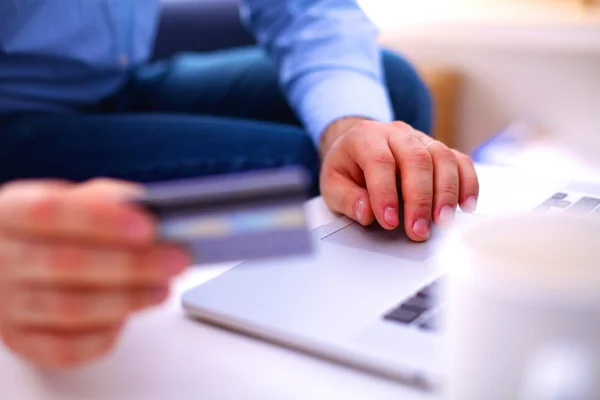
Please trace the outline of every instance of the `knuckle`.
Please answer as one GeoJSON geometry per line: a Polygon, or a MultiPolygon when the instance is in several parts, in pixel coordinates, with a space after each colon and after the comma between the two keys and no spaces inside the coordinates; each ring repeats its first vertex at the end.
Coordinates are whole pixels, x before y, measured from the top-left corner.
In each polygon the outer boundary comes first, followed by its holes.
{"type": "Polygon", "coordinates": [[[91,204],[111,202],[117,196],[142,193],[143,189],[142,185],[136,183],[109,178],[99,177],[90,180],[74,188],[75,189],[69,193],[77,198],[82,197],[91,204]]]}
{"type": "Polygon", "coordinates": [[[458,198],[459,194],[459,186],[457,182],[452,181],[448,181],[443,183],[442,188],[442,193],[444,193],[446,197],[447,196],[454,198],[452,199],[458,198]]]}
{"type": "Polygon", "coordinates": [[[361,123],[354,125],[347,133],[343,135],[343,138],[350,141],[356,145],[363,142],[366,138],[370,137],[366,133],[370,128],[369,121],[361,121],[361,123]]]}
{"type": "Polygon", "coordinates": [[[398,193],[396,189],[388,186],[383,186],[385,187],[381,187],[377,188],[377,199],[378,199],[377,203],[396,203],[398,200],[398,193]]]}
{"type": "Polygon", "coordinates": [[[375,123],[375,121],[369,120],[362,120],[357,124],[355,125],[355,129],[366,130],[367,130],[373,127],[375,123]]]}
{"type": "Polygon", "coordinates": [[[400,121],[395,121],[393,124],[395,128],[396,128],[404,132],[409,132],[413,131],[413,128],[411,126],[404,122],[400,121]]]}
{"type": "Polygon", "coordinates": [[[420,193],[415,194],[411,196],[410,201],[414,207],[415,207],[419,209],[426,209],[430,211],[432,207],[432,194],[430,191],[429,193],[421,191],[420,193]]]}
{"type": "Polygon", "coordinates": [[[43,203],[46,198],[54,198],[63,193],[63,189],[68,186],[67,182],[57,180],[39,181],[25,182],[17,180],[0,185],[0,201],[2,210],[8,208],[15,206],[31,205],[41,201],[43,203]]]}
{"type": "Polygon", "coordinates": [[[82,189],[94,191],[104,195],[108,195],[112,193],[117,193],[123,191],[133,191],[138,189],[137,185],[131,183],[109,178],[99,177],[101,178],[95,178],[87,182],[83,185],[82,189]]]}
{"type": "Polygon", "coordinates": [[[320,181],[319,183],[321,188],[324,189],[330,186],[338,173],[333,159],[330,157],[326,157],[323,163],[320,173],[320,181]]]}
{"type": "Polygon", "coordinates": [[[439,145],[438,155],[437,153],[436,157],[437,157],[444,162],[449,163],[456,165],[458,162],[457,158],[454,152],[447,147],[448,146],[441,144],[443,145],[439,145]]]}
{"type": "Polygon", "coordinates": [[[462,163],[474,168],[474,163],[471,157],[465,154],[455,151],[453,151],[453,153],[457,159],[458,160],[462,163]]]}
{"type": "Polygon", "coordinates": [[[387,151],[382,149],[378,149],[373,151],[370,157],[370,161],[374,164],[380,166],[391,167],[395,168],[396,164],[395,159],[390,151],[387,151]]]}
{"type": "Polygon", "coordinates": [[[409,155],[409,159],[411,163],[418,167],[422,169],[431,170],[433,167],[431,154],[423,147],[415,147],[410,150],[409,155]]]}

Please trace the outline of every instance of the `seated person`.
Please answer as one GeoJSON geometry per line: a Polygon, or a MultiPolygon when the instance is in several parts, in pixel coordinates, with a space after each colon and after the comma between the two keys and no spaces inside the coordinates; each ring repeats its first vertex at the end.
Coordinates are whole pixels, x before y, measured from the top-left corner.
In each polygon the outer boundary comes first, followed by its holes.
{"type": "Polygon", "coordinates": [[[431,105],[426,88],[414,69],[397,54],[378,49],[375,28],[354,0],[245,0],[242,14],[260,44],[259,48],[185,55],[154,63],[149,62],[159,10],[159,0],[124,2],[104,0],[71,0],[63,2],[4,0],[0,4],[0,138],[0,226],[0,333],[8,347],[36,365],[55,368],[78,365],[104,355],[112,346],[129,314],[165,300],[170,279],[191,263],[184,251],[155,241],[153,221],[141,211],[118,202],[120,197],[141,188],[131,184],[301,164],[312,172],[316,195],[318,188],[329,208],[366,225],[376,221],[388,230],[403,224],[411,240],[427,241],[432,223],[450,223],[458,205],[468,212],[475,209],[479,184],[470,158],[427,136],[431,127],[431,105]],[[400,221],[399,207],[404,208],[404,220],[400,221]],[[116,180],[93,180],[99,176],[116,180]]]}

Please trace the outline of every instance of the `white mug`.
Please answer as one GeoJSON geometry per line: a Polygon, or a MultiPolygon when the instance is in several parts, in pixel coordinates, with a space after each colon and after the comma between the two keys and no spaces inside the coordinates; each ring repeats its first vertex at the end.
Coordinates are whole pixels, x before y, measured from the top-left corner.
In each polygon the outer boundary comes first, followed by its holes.
{"type": "Polygon", "coordinates": [[[531,213],[484,220],[450,236],[439,256],[448,278],[446,288],[447,308],[445,321],[448,379],[445,399],[457,400],[600,400],[600,219],[569,214],[549,215],[531,213]]]}

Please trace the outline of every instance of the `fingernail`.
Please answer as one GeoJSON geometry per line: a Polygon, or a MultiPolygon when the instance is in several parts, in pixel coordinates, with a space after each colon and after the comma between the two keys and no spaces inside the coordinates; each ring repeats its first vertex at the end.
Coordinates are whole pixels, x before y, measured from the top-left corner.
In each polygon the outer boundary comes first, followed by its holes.
{"type": "Polygon", "coordinates": [[[440,212],[439,219],[442,225],[449,225],[453,223],[455,218],[455,210],[453,207],[449,206],[444,206],[441,210],[440,212]]]}
{"type": "Polygon", "coordinates": [[[127,220],[125,225],[124,234],[127,239],[136,240],[146,240],[150,238],[152,234],[152,225],[144,218],[137,216],[133,216],[127,220]]]}
{"type": "Polygon", "coordinates": [[[356,203],[355,210],[355,212],[357,220],[358,223],[362,222],[364,213],[365,200],[363,198],[356,203]]]}
{"type": "Polygon", "coordinates": [[[182,250],[176,249],[170,249],[165,251],[164,260],[165,258],[165,264],[168,270],[171,275],[179,275],[189,266],[190,262],[188,257],[182,250]]]}
{"type": "Polygon", "coordinates": [[[423,219],[419,219],[414,223],[413,227],[413,231],[415,235],[421,239],[425,240],[429,238],[430,234],[430,225],[427,221],[423,219]]]}
{"type": "Polygon", "coordinates": [[[461,207],[464,212],[470,213],[475,212],[475,211],[477,207],[477,199],[473,196],[469,196],[462,206],[461,207]]]}
{"type": "Polygon", "coordinates": [[[388,224],[395,227],[399,224],[399,218],[398,213],[396,209],[392,207],[387,207],[384,212],[384,218],[387,224],[388,224]]]}

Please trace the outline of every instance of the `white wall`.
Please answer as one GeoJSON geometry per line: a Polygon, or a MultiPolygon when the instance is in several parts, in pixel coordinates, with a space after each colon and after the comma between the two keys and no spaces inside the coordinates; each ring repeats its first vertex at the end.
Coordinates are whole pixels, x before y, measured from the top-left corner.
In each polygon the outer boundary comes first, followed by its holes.
{"type": "Polygon", "coordinates": [[[431,13],[424,9],[422,14],[405,12],[398,1],[395,9],[390,9],[392,2],[372,0],[365,7],[384,30],[382,43],[407,55],[410,60],[455,67],[465,78],[463,95],[457,101],[459,110],[460,134],[458,145],[463,151],[469,151],[487,137],[516,119],[525,118],[539,122],[553,133],[582,143],[594,138],[600,155],[600,20],[598,12],[584,15],[573,9],[571,14],[562,10],[558,13],[550,13],[554,18],[540,19],[540,12],[533,13],[530,19],[525,19],[525,13],[520,13],[518,21],[512,22],[508,13],[499,23],[498,14],[489,9],[488,18],[479,14],[476,19],[463,13],[461,17],[443,19],[443,13],[431,13]],[[437,19],[427,20],[427,14],[437,15],[437,19]]]}
{"type": "Polygon", "coordinates": [[[567,136],[590,135],[600,137],[600,54],[571,54],[503,49],[463,48],[459,46],[411,44],[389,38],[384,41],[413,60],[455,67],[465,77],[462,96],[458,100],[460,137],[458,143],[461,149],[468,151],[487,137],[516,119],[525,118],[539,122],[553,133],[567,136]]]}

